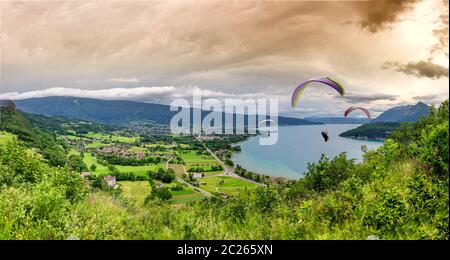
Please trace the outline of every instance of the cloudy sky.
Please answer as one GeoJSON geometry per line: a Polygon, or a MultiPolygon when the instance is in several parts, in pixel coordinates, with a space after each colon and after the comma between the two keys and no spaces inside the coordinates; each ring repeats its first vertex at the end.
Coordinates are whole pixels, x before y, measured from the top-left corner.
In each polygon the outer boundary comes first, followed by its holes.
{"type": "Polygon", "coordinates": [[[18,99],[57,95],[67,95],[111,99],[122,99],[169,104],[174,97],[189,97],[193,87],[203,90],[206,97],[278,98],[282,114],[301,117],[313,115],[340,115],[349,105],[364,105],[376,114],[394,105],[409,104],[419,101],[438,104],[449,96],[448,15],[448,1],[437,0],[356,2],[286,1],[198,1],[153,2],[139,1],[24,1],[1,2],[1,32],[0,36],[1,58],[1,81],[0,98],[18,99]],[[346,97],[337,97],[335,92],[316,84],[303,94],[298,108],[291,108],[289,102],[292,91],[301,81],[319,75],[332,76],[344,85],[348,93],[346,97]]]}

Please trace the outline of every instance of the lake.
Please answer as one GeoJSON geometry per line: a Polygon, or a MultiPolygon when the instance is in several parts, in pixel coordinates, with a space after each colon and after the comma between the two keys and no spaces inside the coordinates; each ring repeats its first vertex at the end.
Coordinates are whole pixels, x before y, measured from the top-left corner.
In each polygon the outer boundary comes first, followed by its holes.
{"type": "Polygon", "coordinates": [[[358,160],[362,159],[361,145],[365,145],[370,149],[375,149],[380,146],[383,142],[356,140],[347,138],[339,137],[339,133],[358,127],[359,125],[348,124],[342,125],[334,125],[317,125],[295,126],[280,126],[278,132],[278,141],[275,145],[269,146],[265,146],[259,145],[259,136],[252,137],[248,140],[240,144],[242,151],[234,154],[232,158],[235,164],[239,164],[246,169],[253,172],[271,176],[282,177],[290,179],[298,179],[304,176],[308,162],[316,162],[320,160],[321,154],[325,154],[331,158],[342,152],[347,152],[348,158],[353,158],[358,160]],[[330,139],[328,142],[324,142],[320,132],[327,129],[330,139]]]}

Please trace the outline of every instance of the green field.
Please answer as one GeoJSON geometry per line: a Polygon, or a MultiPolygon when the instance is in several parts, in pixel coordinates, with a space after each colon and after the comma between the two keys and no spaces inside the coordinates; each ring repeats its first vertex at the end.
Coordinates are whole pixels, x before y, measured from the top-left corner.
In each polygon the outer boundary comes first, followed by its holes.
{"type": "Polygon", "coordinates": [[[175,204],[188,203],[188,202],[197,201],[204,199],[206,197],[201,194],[197,192],[196,192],[190,188],[186,187],[183,188],[185,189],[178,191],[171,191],[173,197],[172,198],[171,202],[175,204]]]}
{"type": "MultiPolygon", "coordinates": [[[[156,171],[160,168],[165,168],[165,164],[161,163],[157,164],[153,164],[141,166],[125,166],[115,165],[116,168],[122,173],[127,173],[131,172],[137,175],[145,175],[150,171],[156,171]]],[[[92,156],[93,155],[89,153],[85,153],[84,156],[83,160],[88,167],[89,169],[92,164],[96,164],[97,168],[93,173],[97,175],[100,174],[106,174],[110,172],[107,166],[104,166],[98,163],[96,158],[92,156]]]]}
{"type": "Polygon", "coordinates": [[[207,198],[199,193],[193,192],[195,193],[183,195],[178,196],[174,196],[171,201],[172,203],[177,204],[181,204],[195,201],[199,201],[204,199],[207,198]]]}
{"type": "Polygon", "coordinates": [[[102,164],[97,163],[97,159],[89,153],[84,153],[84,155],[83,162],[86,164],[90,172],[90,168],[92,164],[96,165],[97,166],[96,171],[92,172],[93,174],[97,175],[101,174],[105,174],[109,173],[108,167],[106,166],[100,165],[102,164]]]}
{"type": "MultiPolygon", "coordinates": [[[[150,185],[148,181],[118,181],[119,184],[122,190],[123,195],[128,198],[136,201],[137,205],[143,205],[146,197],[150,194],[151,190],[150,185]]],[[[178,191],[171,191],[173,198],[172,196],[171,202],[174,204],[179,204],[186,203],[194,201],[198,201],[203,199],[206,197],[201,194],[194,191],[188,187],[182,187],[185,189],[178,191]]],[[[164,185],[169,188],[173,186],[178,184],[177,182],[173,182],[169,184],[164,185]]]]}
{"type": "Polygon", "coordinates": [[[222,171],[210,171],[208,172],[202,172],[202,173],[205,177],[212,176],[216,175],[221,174],[224,172],[222,171]]]}
{"type": "MultiPolygon", "coordinates": [[[[13,134],[6,132],[0,131],[0,145],[2,145],[6,144],[11,141],[16,140],[17,140],[17,136],[13,134]]],[[[36,152],[29,148],[26,148],[27,152],[31,155],[34,155],[39,157],[42,158],[42,155],[36,152]]]]}
{"type": "Polygon", "coordinates": [[[219,177],[203,178],[199,180],[205,184],[200,185],[200,188],[210,192],[223,192],[229,195],[238,195],[242,192],[246,192],[250,190],[256,189],[257,185],[243,180],[227,176],[219,177]],[[223,183],[220,182],[223,180],[223,183]]]}
{"type": "MultiPolygon", "coordinates": [[[[202,199],[206,198],[205,196],[201,194],[186,186],[183,186],[183,190],[175,191],[171,190],[172,196],[171,202],[174,204],[179,204],[202,200],[202,199]]],[[[163,184],[168,188],[170,188],[179,184],[179,183],[175,181],[169,184],[163,184]]]]}
{"type": "Polygon", "coordinates": [[[175,147],[175,145],[169,144],[171,145],[160,143],[153,143],[151,144],[146,144],[146,147],[150,148],[154,148],[159,147],[166,149],[170,149],[175,147]]]}
{"type": "Polygon", "coordinates": [[[72,156],[70,155],[75,155],[79,156],[80,155],[80,151],[79,153],[78,151],[74,149],[70,149],[68,153],[68,157],[72,156]]]}
{"type": "Polygon", "coordinates": [[[0,132],[0,145],[3,144],[5,144],[10,141],[13,141],[16,137],[15,135],[5,132],[0,132]]]}
{"type": "Polygon", "coordinates": [[[124,196],[130,199],[132,199],[136,201],[138,205],[143,205],[145,200],[146,196],[150,194],[151,189],[150,185],[148,181],[120,181],[118,182],[122,190],[124,196]]]}
{"type": "Polygon", "coordinates": [[[86,139],[82,137],[78,137],[73,135],[62,135],[59,137],[69,140],[84,140],[86,139]]]}
{"type": "Polygon", "coordinates": [[[115,166],[119,171],[123,173],[127,173],[131,172],[135,174],[136,175],[148,175],[146,174],[150,171],[158,171],[159,168],[161,168],[165,169],[165,164],[161,163],[157,164],[152,164],[141,166],[123,166],[117,165],[115,166]]]}
{"type": "Polygon", "coordinates": [[[212,167],[214,166],[218,166],[220,165],[217,160],[216,160],[210,155],[201,154],[197,154],[197,151],[189,150],[181,152],[179,154],[180,158],[181,157],[185,163],[186,170],[188,170],[191,168],[202,168],[207,172],[212,171],[212,167]]]}
{"type": "Polygon", "coordinates": [[[221,165],[217,163],[211,164],[207,163],[209,164],[186,164],[186,167],[189,172],[189,169],[193,168],[193,172],[196,168],[200,168],[203,169],[203,172],[224,172],[222,171],[217,171],[212,169],[212,167],[221,165]]]}
{"type": "Polygon", "coordinates": [[[198,156],[197,151],[187,150],[184,151],[179,153],[180,156],[186,164],[190,164],[194,165],[199,164],[214,164],[218,163],[212,156],[203,154],[199,155],[198,156]]]}
{"type": "Polygon", "coordinates": [[[87,148],[97,148],[106,146],[110,146],[111,144],[95,141],[90,143],[89,143],[86,145],[84,146],[87,148]]]}
{"type": "Polygon", "coordinates": [[[186,174],[186,170],[185,172],[184,167],[182,164],[169,164],[169,168],[174,170],[176,174],[176,176],[180,177],[185,174],[186,174]]]}
{"type": "Polygon", "coordinates": [[[117,135],[105,135],[107,134],[89,132],[89,133],[84,135],[85,137],[102,140],[102,142],[110,143],[111,142],[129,143],[133,143],[139,141],[139,138],[137,137],[128,137],[117,135]]]}

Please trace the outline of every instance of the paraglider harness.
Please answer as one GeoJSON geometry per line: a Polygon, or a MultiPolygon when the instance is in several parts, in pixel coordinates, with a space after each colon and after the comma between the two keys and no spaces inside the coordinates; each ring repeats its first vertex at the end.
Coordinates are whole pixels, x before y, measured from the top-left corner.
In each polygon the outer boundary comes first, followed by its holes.
{"type": "Polygon", "coordinates": [[[329,139],[328,132],[326,131],[322,131],[321,133],[326,143],[329,139]]]}

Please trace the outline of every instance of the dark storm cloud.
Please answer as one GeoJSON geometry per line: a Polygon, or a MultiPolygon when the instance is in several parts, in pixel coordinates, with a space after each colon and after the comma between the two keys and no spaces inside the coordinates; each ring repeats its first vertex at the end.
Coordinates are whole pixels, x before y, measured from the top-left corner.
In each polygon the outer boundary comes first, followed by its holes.
{"type": "Polygon", "coordinates": [[[373,33],[377,32],[384,29],[397,21],[399,17],[399,15],[406,11],[411,10],[418,1],[416,0],[405,1],[391,0],[378,0],[376,1],[364,2],[359,8],[364,16],[360,22],[360,26],[365,29],[373,33]]]}
{"type": "MultiPolygon", "coordinates": [[[[449,15],[447,14],[443,14],[445,15],[441,15],[439,21],[438,21],[440,25],[438,29],[433,30],[433,34],[434,34],[438,41],[437,43],[432,46],[431,51],[432,54],[438,51],[443,51],[447,56],[448,58],[449,37],[449,15]]],[[[448,11],[448,6],[447,7],[447,13],[448,11]]],[[[448,5],[448,1],[447,4],[448,5]]]]}
{"type": "Polygon", "coordinates": [[[423,78],[424,77],[434,79],[438,79],[442,77],[448,77],[449,73],[449,69],[441,65],[434,63],[430,61],[421,61],[417,62],[410,62],[406,64],[402,64],[398,62],[387,62],[383,65],[383,69],[390,69],[396,71],[401,72],[407,75],[411,75],[415,76],[419,78],[423,78]]]}

